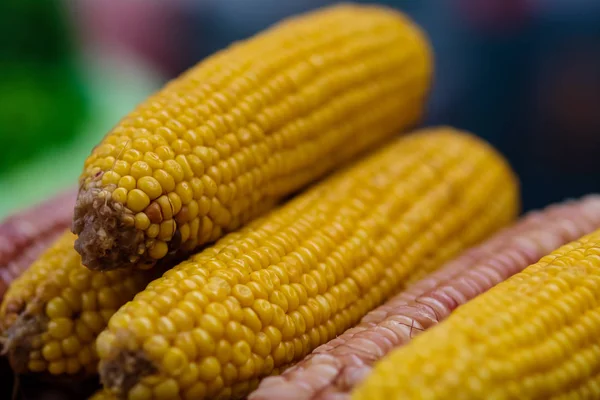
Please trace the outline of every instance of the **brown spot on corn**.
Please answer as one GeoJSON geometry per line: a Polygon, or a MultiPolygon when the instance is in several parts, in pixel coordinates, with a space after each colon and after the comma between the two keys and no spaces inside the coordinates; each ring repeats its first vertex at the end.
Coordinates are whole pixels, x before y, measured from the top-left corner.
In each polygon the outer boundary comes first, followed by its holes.
{"type": "Polygon", "coordinates": [[[450,398],[531,399],[582,399],[599,397],[600,347],[598,340],[600,329],[600,230],[564,246],[459,308],[445,321],[416,338],[409,344],[392,352],[374,367],[372,372],[353,394],[352,399],[446,399],[450,398]]]}
{"type": "Polygon", "coordinates": [[[395,142],[360,162],[334,175],[268,215],[225,237],[153,282],[111,318],[108,328],[99,336],[97,349],[101,359],[100,370],[104,385],[125,399],[165,399],[242,398],[255,388],[262,377],[276,373],[305,356],[318,346],[336,337],[406,284],[433,270],[466,247],[477,242],[514,219],[518,212],[518,187],[514,176],[505,161],[486,144],[473,136],[446,128],[421,131],[395,142]],[[156,372],[144,375],[141,371],[149,361],[156,372]],[[131,367],[131,355],[139,363],[141,368],[131,367]]]}
{"type": "Polygon", "coordinates": [[[354,157],[415,123],[421,118],[432,75],[432,57],[427,40],[419,28],[403,14],[384,7],[349,5],[340,5],[286,20],[249,40],[237,43],[198,64],[140,105],[110,132],[86,160],[73,225],[73,232],[77,234],[76,249],[82,256],[84,265],[96,270],[109,270],[138,263],[147,266],[181,248],[190,249],[215,240],[273,207],[278,201],[354,157]],[[181,247],[172,244],[175,232],[181,233],[181,247]]]}
{"type": "MultiPolygon", "coordinates": [[[[44,373],[56,377],[60,376],[83,377],[95,373],[98,360],[95,347],[97,335],[106,327],[109,319],[115,311],[160,274],[164,267],[155,268],[151,271],[121,270],[104,272],[90,270],[82,265],[80,256],[73,248],[75,236],[64,230],[59,239],[17,279],[11,285],[0,307],[0,329],[4,340],[3,349],[8,356],[12,367],[17,373],[44,373]]],[[[167,258],[161,264],[169,265],[167,258]]]]}

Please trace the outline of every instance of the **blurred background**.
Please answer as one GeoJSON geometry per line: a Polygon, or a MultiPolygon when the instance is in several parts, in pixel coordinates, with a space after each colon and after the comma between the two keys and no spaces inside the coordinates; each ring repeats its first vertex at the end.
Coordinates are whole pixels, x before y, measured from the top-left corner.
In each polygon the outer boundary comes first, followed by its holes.
{"type": "MultiPolygon", "coordinates": [[[[153,91],[206,56],[236,40],[243,39],[287,16],[333,3],[323,0],[61,0],[2,0],[0,8],[0,219],[17,209],[33,204],[75,183],[88,152],[117,121],[153,91]]],[[[425,124],[449,124],[475,132],[503,151],[519,174],[523,189],[525,210],[600,190],[600,0],[381,0],[376,3],[391,5],[410,14],[429,34],[436,52],[435,84],[425,124]]]]}

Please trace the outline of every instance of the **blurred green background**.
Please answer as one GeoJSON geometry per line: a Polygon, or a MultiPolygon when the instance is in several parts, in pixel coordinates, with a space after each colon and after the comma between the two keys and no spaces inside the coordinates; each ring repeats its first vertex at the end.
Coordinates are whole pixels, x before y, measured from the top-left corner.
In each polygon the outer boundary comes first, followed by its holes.
{"type": "MultiPolygon", "coordinates": [[[[337,2],[330,0],[1,0],[0,9],[0,218],[76,184],[85,157],[102,136],[140,101],[171,79],[203,58],[235,41],[248,37],[287,16],[337,2]]],[[[600,0],[358,0],[363,3],[379,3],[398,8],[413,17],[427,31],[435,51],[435,81],[425,124],[447,124],[472,131],[490,142],[506,156],[521,178],[525,210],[600,190],[600,64],[600,0]]]]}

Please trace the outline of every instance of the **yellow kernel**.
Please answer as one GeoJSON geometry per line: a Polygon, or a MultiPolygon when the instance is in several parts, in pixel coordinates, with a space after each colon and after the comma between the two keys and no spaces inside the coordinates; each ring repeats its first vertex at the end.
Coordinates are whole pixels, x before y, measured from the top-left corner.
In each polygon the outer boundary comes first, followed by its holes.
{"type": "Polygon", "coordinates": [[[245,364],[251,355],[251,349],[247,342],[243,341],[237,341],[233,347],[232,359],[233,363],[240,366],[245,364]]]}
{"type": "Polygon", "coordinates": [[[180,386],[184,390],[188,388],[198,381],[199,371],[197,364],[193,363],[189,363],[178,379],[180,386]]]}
{"type": "Polygon", "coordinates": [[[125,151],[124,151],[122,155],[122,159],[128,163],[130,165],[141,159],[142,155],[143,154],[139,151],[135,149],[129,149],[125,151]]]}
{"type": "Polygon", "coordinates": [[[163,316],[158,319],[157,326],[157,332],[168,337],[171,337],[177,334],[177,329],[174,323],[168,318],[163,316]]]}
{"type": "Polygon", "coordinates": [[[121,176],[124,176],[129,174],[130,168],[130,164],[127,162],[123,160],[117,160],[114,165],[113,167],[113,171],[117,174],[121,176]]]}
{"type": "Polygon", "coordinates": [[[153,334],[154,328],[152,321],[146,317],[139,316],[133,319],[130,323],[128,327],[135,336],[143,339],[153,334]]]}
{"type": "Polygon", "coordinates": [[[70,336],[62,340],[61,344],[62,348],[64,354],[71,356],[78,353],[81,348],[81,344],[77,337],[78,336],[70,336]]]}
{"type": "Polygon", "coordinates": [[[173,215],[179,213],[182,207],[182,203],[180,198],[178,194],[174,192],[172,192],[167,195],[172,207],[173,213],[173,215]]]}
{"type": "MultiPolygon", "coordinates": [[[[168,244],[162,241],[158,240],[150,247],[149,252],[150,257],[151,257],[156,260],[164,258],[167,255],[168,251],[168,244]]],[[[157,226],[159,225],[154,225],[157,226]]]]}
{"type": "Polygon", "coordinates": [[[175,159],[181,167],[184,173],[184,177],[186,180],[190,180],[194,175],[194,173],[191,166],[188,158],[190,157],[194,157],[193,155],[189,154],[187,155],[178,155],[175,159]]]}
{"type": "Polygon", "coordinates": [[[59,360],[61,361],[56,361],[50,362],[49,366],[48,367],[48,371],[53,375],[59,375],[65,373],[67,365],[65,360],[59,360]]]}
{"type": "Polygon", "coordinates": [[[238,371],[240,380],[246,380],[257,374],[257,372],[255,368],[255,364],[253,358],[249,358],[245,364],[240,367],[238,371]]]}
{"type": "Polygon", "coordinates": [[[63,339],[69,336],[72,332],[74,323],[71,319],[65,318],[58,318],[51,320],[48,324],[48,333],[53,337],[57,339],[63,339]]]}
{"type": "Polygon", "coordinates": [[[163,222],[160,225],[160,229],[158,237],[160,240],[167,241],[171,239],[176,230],[176,225],[175,221],[171,219],[163,222]]]}
{"type": "Polygon", "coordinates": [[[61,358],[63,354],[61,346],[58,341],[53,341],[46,344],[42,349],[42,354],[45,360],[50,361],[55,361],[61,358]]]}
{"type": "Polygon", "coordinates": [[[222,367],[222,371],[221,376],[223,377],[224,383],[229,385],[234,382],[237,378],[238,374],[237,369],[232,363],[227,363],[222,367]]]}
{"type": "Polygon", "coordinates": [[[251,306],[254,302],[254,297],[253,293],[250,288],[244,285],[238,284],[232,288],[232,294],[240,303],[241,307],[246,307],[251,306]]]}
{"type": "MultiPolygon", "coordinates": [[[[128,192],[136,188],[136,179],[129,175],[126,176],[124,176],[119,180],[118,185],[121,188],[123,188],[128,192]]],[[[114,197],[114,192],[113,195],[114,197]]]]}
{"type": "Polygon", "coordinates": [[[96,350],[100,359],[104,359],[108,358],[111,353],[113,345],[115,341],[115,336],[107,330],[100,333],[97,338],[96,345],[96,350]]]}
{"type": "Polygon", "coordinates": [[[143,159],[153,170],[155,170],[163,168],[163,162],[159,156],[155,153],[151,152],[146,152],[143,159]]]}
{"type": "Polygon", "coordinates": [[[137,182],[137,188],[141,190],[148,195],[149,199],[153,200],[161,196],[163,192],[163,190],[158,180],[151,176],[144,176],[139,178],[137,182]]]}
{"type": "Polygon", "coordinates": [[[174,179],[166,170],[162,169],[154,170],[153,176],[159,183],[162,189],[163,193],[168,193],[173,191],[176,187],[176,183],[174,179]]]}
{"type": "MultiPolygon", "coordinates": [[[[163,145],[156,148],[155,151],[158,156],[163,162],[169,160],[173,160],[175,156],[175,155],[174,151],[170,148],[170,146],[163,145]]],[[[164,169],[164,165],[163,163],[163,167],[164,169]]]]}
{"type": "Polygon", "coordinates": [[[245,325],[249,328],[254,332],[258,332],[262,329],[262,325],[257,315],[252,309],[248,308],[244,308],[243,310],[244,318],[243,320],[245,325]]]}
{"type": "Polygon", "coordinates": [[[179,389],[177,382],[173,379],[169,378],[154,387],[153,393],[154,395],[154,399],[159,400],[170,400],[174,399],[178,397],[179,389]]]}
{"type": "Polygon", "coordinates": [[[42,372],[46,370],[47,364],[45,361],[39,360],[30,360],[27,365],[28,369],[32,372],[34,373],[38,373],[42,372]]]}
{"type": "Polygon", "coordinates": [[[276,347],[280,344],[282,339],[282,335],[280,331],[276,328],[272,326],[271,326],[264,328],[264,332],[267,336],[268,337],[272,347],[276,347]]]}
{"type": "Polygon", "coordinates": [[[168,174],[172,176],[175,182],[177,183],[181,182],[184,178],[184,172],[182,167],[174,160],[168,160],[164,162],[164,169],[168,174]]]}
{"type": "Polygon", "coordinates": [[[124,204],[127,202],[128,193],[127,189],[120,187],[119,187],[112,192],[111,196],[112,200],[113,200],[119,203],[124,204]]]}
{"type": "Polygon", "coordinates": [[[127,400],[152,400],[152,390],[147,386],[142,383],[138,383],[132,387],[128,393],[127,400]]]}
{"type": "Polygon", "coordinates": [[[214,316],[218,318],[221,322],[226,323],[229,321],[229,314],[226,307],[223,304],[219,303],[211,303],[206,307],[205,312],[214,316]]]}
{"type": "Polygon", "coordinates": [[[94,273],[92,277],[92,288],[98,290],[108,285],[109,283],[108,277],[109,275],[105,273],[94,273]]]}
{"type": "Polygon", "coordinates": [[[94,339],[94,334],[91,330],[83,321],[80,320],[76,322],[75,327],[75,331],[79,339],[83,342],[88,342],[94,339]]]}
{"type": "Polygon", "coordinates": [[[265,357],[269,355],[271,351],[271,343],[269,337],[263,332],[259,332],[256,336],[255,344],[252,351],[261,357],[265,357]]]}
{"type": "Polygon", "coordinates": [[[144,210],[150,204],[150,200],[148,196],[142,191],[138,189],[134,189],[128,193],[127,198],[127,206],[131,211],[135,212],[139,212],[144,210]]]}
{"type": "Polygon", "coordinates": [[[218,376],[221,371],[221,366],[218,361],[216,357],[205,357],[198,363],[199,371],[199,377],[203,382],[208,382],[214,379],[218,376]]]}
{"type": "Polygon", "coordinates": [[[172,219],[174,214],[175,214],[174,210],[173,205],[167,195],[163,195],[156,200],[157,204],[160,206],[162,214],[164,220],[168,220],[172,219]]]}
{"type": "Polygon", "coordinates": [[[182,243],[184,243],[189,239],[190,235],[190,228],[189,224],[184,224],[179,227],[179,231],[181,235],[181,237],[182,243]]]}
{"type": "Polygon", "coordinates": [[[179,197],[183,205],[187,205],[188,204],[192,201],[193,197],[193,190],[190,184],[184,181],[177,184],[175,191],[179,197]]]}
{"type": "Polygon", "coordinates": [[[143,349],[148,355],[150,357],[154,359],[161,359],[170,347],[169,343],[163,336],[157,335],[153,335],[146,340],[143,345],[143,349]]]}
{"type": "Polygon", "coordinates": [[[216,345],[215,341],[208,331],[201,328],[195,328],[192,332],[192,336],[196,344],[197,348],[198,356],[207,356],[212,354],[215,350],[216,345]]]}
{"type": "Polygon", "coordinates": [[[207,393],[207,387],[206,383],[202,382],[196,382],[195,384],[185,391],[184,395],[184,399],[187,400],[195,400],[205,398],[207,393]]]}
{"type": "Polygon", "coordinates": [[[222,323],[219,319],[212,315],[208,314],[202,314],[199,319],[199,326],[208,332],[214,338],[216,339],[221,338],[224,332],[224,328],[222,323]]]}
{"type": "Polygon", "coordinates": [[[151,222],[147,214],[140,212],[135,215],[135,225],[136,229],[144,231],[148,229],[150,227],[151,223],[151,222]]]}
{"type": "Polygon", "coordinates": [[[163,358],[162,364],[168,374],[176,376],[182,373],[188,363],[188,358],[178,347],[174,347],[169,349],[166,353],[163,358]]]}
{"type": "Polygon", "coordinates": [[[173,308],[168,314],[168,318],[174,323],[178,331],[182,332],[184,331],[188,331],[193,328],[194,322],[191,316],[184,311],[178,308],[173,308]]]}
{"type": "Polygon", "coordinates": [[[160,231],[160,225],[158,224],[151,224],[146,231],[146,236],[148,236],[150,238],[156,238],[158,235],[160,231]]]}
{"type": "Polygon", "coordinates": [[[215,355],[221,364],[225,364],[226,363],[231,359],[232,353],[232,348],[228,341],[222,339],[218,341],[215,352],[215,355]]]}
{"type": "Polygon", "coordinates": [[[145,137],[139,137],[135,139],[134,139],[132,143],[132,147],[135,149],[140,151],[141,153],[145,153],[152,150],[153,148],[152,142],[147,138],[145,137]]]}
{"type": "Polygon", "coordinates": [[[64,299],[60,297],[55,297],[47,303],[46,308],[46,315],[51,319],[66,317],[70,317],[72,313],[70,308],[64,299]]]}
{"type": "Polygon", "coordinates": [[[90,284],[89,276],[86,270],[80,269],[75,269],[70,272],[69,277],[69,282],[70,286],[79,291],[83,291],[87,290],[90,284]]]}
{"type": "Polygon", "coordinates": [[[67,287],[62,290],[61,296],[66,302],[71,309],[72,310],[77,311],[81,310],[81,295],[75,290],[71,287],[67,287]]]}
{"type": "Polygon", "coordinates": [[[150,176],[152,176],[153,171],[152,170],[152,169],[146,162],[142,161],[137,161],[131,165],[130,171],[130,175],[136,180],[138,180],[143,177],[150,176]]]}
{"type": "Polygon", "coordinates": [[[270,303],[266,300],[258,299],[253,303],[252,308],[257,314],[263,326],[268,325],[271,321],[273,317],[273,309],[270,303]]]}
{"type": "Polygon", "coordinates": [[[84,311],[81,315],[81,319],[94,333],[98,333],[104,329],[105,325],[104,321],[100,314],[96,312],[84,311]]]}
{"type": "Polygon", "coordinates": [[[171,143],[171,147],[174,151],[175,153],[179,155],[183,154],[187,154],[192,151],[190,146],[185,140],[181,139],[176,139],[171,143]]]}
{"type": "Polygon", "coordinates": [[[244,338],[243,329],[242,331],[242,326],[239,322],[235,321],[229,321],[226,326],[226,330],[225,334],[227,339],[231,342],[234,343],[244,338]]]}
{"type": "Polygon", "coordinates": [[[114,309],[119,308],[120,302],[116,292],[110,287],[104,287],[99,290],[97,297],[99,305],[103,309],[114,309]]]}
{"type": "Polygon", "coordinates": [[[113,185],[118,185],[120,178],[121,180],[121,174],[120,176],[117,172],[111,171],[106,171],[102,177],[102,183],[104,186],[113,185]]]}
{"type": "Polygon", "coordinates": [[[192,360],[195,360],[197,356],[197,348],[193,336],[191,332],[183,332],[178,334],[175,340],[174,345],[178,348],[192,360]]]}

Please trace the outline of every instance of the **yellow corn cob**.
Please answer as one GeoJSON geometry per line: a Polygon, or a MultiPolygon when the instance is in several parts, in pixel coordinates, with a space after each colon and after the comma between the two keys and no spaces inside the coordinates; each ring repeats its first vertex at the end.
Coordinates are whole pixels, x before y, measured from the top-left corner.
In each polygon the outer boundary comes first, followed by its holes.
{"type": "Polygon", "coordinates": [[[409,345],[394,351],[380,362],[351,397],[355,400],[426,399],[490,399],[599,399],[600,393],[600,230],[559,249],[475,299],[460,307],[444,322],[419,336],[409,345]]]}
{"type": "Polygon", "coordinates": [[[36,372],[47,372],[52,375],[73,374],[85,375],[96,372],[98,360],[95,349],[96,337],[106,326],[109,319],[118,308],[130,300],[150,282],[159,276],[161,268],[156,268],[150,271],[122,270],[103,272],[90,270],[82,265],[80,256],[73,248],[75,236],[67,231],[11,285],[0,308],[0,328],[5,339],[4,350],[8,355],[13,368],[17,373],[36,372]]]}
{"type": "Polygon", "coordinates": [[[420,119],[431,79],[432,61],[428,43],[420,30],[402,14],[388,8],[372,6],[341,5],[287,20],[200,63],[139,106],[116,126],[86,160],[73,225],[74,232],[79,235],[76,248],[88,268],[106,270],[133,265],[148,267],[169,253],[188,250],[215,240],[270,208],[280,199],[420,119]]]}
{"type": "Polygon", "coordinates": [[[241,398],[256,386],[260,378],[278,371],[345,330],[407,282],[418,278],[458,252],[511,221],[518,212],[518,192],[516,182],[508,166],[492,149],[475,137],[446,128],[423,131],[397,141],[350,168],[337,174],[270,214],[231,234],[153,282],[111,318],[108,328],[99,336],[97,348],[101,361],[101,376],[106,387],[127,399],[164,399],[241,398]]]}

